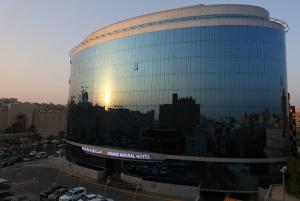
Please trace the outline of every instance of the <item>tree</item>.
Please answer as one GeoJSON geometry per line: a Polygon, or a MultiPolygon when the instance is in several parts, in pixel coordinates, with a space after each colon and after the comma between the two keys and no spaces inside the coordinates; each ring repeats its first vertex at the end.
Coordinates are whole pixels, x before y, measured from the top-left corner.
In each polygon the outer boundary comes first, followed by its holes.
{"type": "Polygon", "coordinates": [[[9,127],[5,130],[5,133],[22,133],[26,131],[26,125],[27,119],[25,114],[21,113],[19,114],[18,114],[16,118],[14,123],[9,127]]]}

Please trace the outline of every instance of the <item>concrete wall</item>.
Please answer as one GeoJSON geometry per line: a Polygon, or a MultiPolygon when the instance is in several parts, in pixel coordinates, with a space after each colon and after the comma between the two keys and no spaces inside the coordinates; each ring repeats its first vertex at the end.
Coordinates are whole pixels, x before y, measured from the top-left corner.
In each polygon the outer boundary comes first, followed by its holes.
{"type": "Polygon", "coordinates": [[[48,162],[49,167],[57,168],[61,168],[63,170],[75,176],[80,176],[95,180],[97,180],[102,179],[105,175],[105,171],[98,171],[79,166],[70,162],[63,158],[54,157],[49,155],[48,162]]]}
{"type": "Polygon", "coordinates": [[[142,179],[138,177],[131,176],[122,174],[121,177],[124,181],[131,183],[139,184],[142,189],[142,191],[151,193],[168,195],[169,196],[179,197],[186,198],[195,198],[198,194],[198,187],[189,186],[172,184],[163,183],[147,181],[142,179]]]}

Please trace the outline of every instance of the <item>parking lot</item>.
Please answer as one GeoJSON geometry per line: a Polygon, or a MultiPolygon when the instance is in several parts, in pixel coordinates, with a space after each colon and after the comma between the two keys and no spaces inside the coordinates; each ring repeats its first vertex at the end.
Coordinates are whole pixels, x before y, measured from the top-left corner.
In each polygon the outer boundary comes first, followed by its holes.
{"type": "Polygon", "coordinates": [[[38,159],[45,158],[49,155],[63,155],[64,153],[64,145],[62,140],[42,141],[27,142],[28,140],[21,143],[21,142],[17,141],[17,142],[9,140],[3,140],[3,138],[0,142],[0,168],[3,168],[11,166],[19,162],[26,161],[30,161],[38,159]]]}
{"type": "MultiPolygon", "coordinates": [[[[39,142],[20,144],[8,143],[3,141],[1,142],[0,165],[0,178],[6,179],[11,181],[11,195],[0,196],[0,200],[4,200],[8,196],[26,195],[32,201],[40,200],[39,194],[54,184],[70,189],[81,186],[85,187],[87,191],[87,194],[93,193],[103,195],[105,190],[105,183],[97,183],[88,179],[75,177],[57,169],[48,167],[47,160],[48,155],[60,155],[64,153],[64,146],[59,140],[54,142],[54,140],[46,143],[39,142]]],[[[138,192],[139,193],[126,189],[119,189],[108,185],[105,195],[106,198],[110,198],[116,201],[130,201],[135,199],[136,201],[165,200],[177,200],[179,199],[168,198],[156,195],[151,195],[138,192]]]]}
{"type": "MultiPolygon", "coordinates": [[[[97,183],[93,180],[89,180],[85,178],[80,178],[72,176],[56,168],[49,168],[47,159],[48,155],[60,156],[64,155],[64,144],[48,142],[49,143],[34,143],[23,146],[1,146],[0,161],[0,179],[6,179],[12,182],[11,194],[12,196],[21,195],[26,195],[30,201],[36,201],[40,200],[39,194],[54,184],[65,187],[69,189],[75,188],[81,186],[86,188],[88,194],[94,193],[96,194],[103,195],[105,190],[105,182],[101,182],[97,183]]],[[[114,187],[115,185],[108,185],[105,197],[113,199],[113,201],[140,201],[181,200],[186,200],[188,199],[176,198],[172,198],[164,196],[143,193],[139,192],[135,193],[133,189],[114,187]]],[[[201,201],[219,201],[223,200],[224,194],[208,193],[203,192],[201,195],[201,201]]],[[[4,200],[6,198],[0,195],[0,201],[4,200]]],[[[190,199],[189,201],[194,201],[194,199],[190,199]]]]}
{"type": "MultiPolygon", "coordinates": [[[[35,161],[19,163],[15,165],[10,167],[2,168],[0,174],[0,178],[4,178],[12,181],[12,193],[15,194],[25,193],[31,196],[32,200],[39,200],[39,193],[46,189],[54,183],[68,188],[72,188],[80,186],[84,186],[87,190],[87,193],[95,193],[103,195],[105,189],[105,185],[101,183],[96,183],[92,181],[85,179],[81,178],[77,178],[70,175],[57,169],[47,167],[47,160],[37,160],[35,161]]],[[[131,191],[119,189],[112,187],[107,187],[106,197],[111,198],[115,201],[134,201],[135,192],[131,191]]],[[[169,198],[160,196],[141,193],[136,193],[136,201],[140,201],[169,200],[178,200],[180,199],[169,198]]]]}

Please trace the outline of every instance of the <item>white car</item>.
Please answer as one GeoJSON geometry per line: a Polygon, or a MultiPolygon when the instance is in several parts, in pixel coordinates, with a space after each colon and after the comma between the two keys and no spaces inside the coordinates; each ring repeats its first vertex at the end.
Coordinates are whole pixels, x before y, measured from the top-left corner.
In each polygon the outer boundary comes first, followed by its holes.
{"type": "Polygon", "coordinates": [[[51,143],[56,144],[58,143],[58,140],[54,139],[51,141],[51,143]]]}
{"type": "Polygon", "coordinates": [[[103,197],[101,195],[97,194],[89,194],[82,197],[82,198],[77,201],[102,201],[103,199],[103,197]]]}
{"type": "Polygon", "coordinates": [[[31,144],[33,145],[31,146],[36,146],[40,143],[37,142],[35,142],[31,144]]]}
{"type": "Polygon", "coordinates": [[[45,158],[49,157],[47,156],[49,155],[45,152],[40,152],[36,153],[36,159],[45,158]]]}
{"type": "Polygon", "coordinates": [[[86,195],[86,189],[83,187],[78,187],[76,188],[75,188],[71,190],[70,190],[66,193],[60,197],[59,196],[59,201],[76,201],[82,197],[86,195]]]}

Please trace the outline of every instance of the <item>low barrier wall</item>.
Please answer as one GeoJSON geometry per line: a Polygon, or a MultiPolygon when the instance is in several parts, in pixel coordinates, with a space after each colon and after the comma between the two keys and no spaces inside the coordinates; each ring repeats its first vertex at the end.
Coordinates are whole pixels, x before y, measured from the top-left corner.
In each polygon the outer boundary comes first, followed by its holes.
{"type": "Polygon", "coordinates": [[[50,156],[48,158],[48,164],[50,167],[59,168],[75,176],[80,176],[96,180],[98,180],[102,179],[105,175],[105,171],[100,171],[94,170],[77,165],[72,163],[61,157],[61,158],[50,156]]]}
{"type": "Polygon", "coordinates": [[[126,175],[122,174],[121,176],[122,180],[126,181],[130,183],[134,183],[139,185],[143,191],[151,193],[167,195],[168,196],[186,198],[196,198],[198,194],[198,187],[181,185],[163,183],[147,181],[142,179],[142,178],[126,175]]]}

